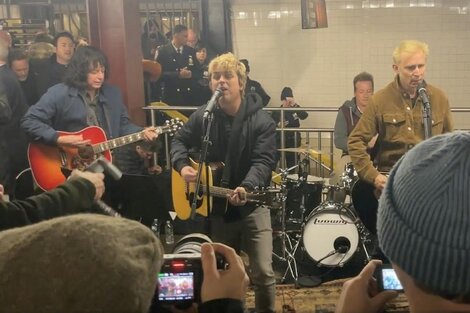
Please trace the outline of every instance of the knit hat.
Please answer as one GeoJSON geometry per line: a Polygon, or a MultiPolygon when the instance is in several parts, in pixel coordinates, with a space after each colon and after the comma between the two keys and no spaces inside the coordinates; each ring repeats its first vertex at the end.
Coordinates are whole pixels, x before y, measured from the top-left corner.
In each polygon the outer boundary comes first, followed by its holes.
{"type": "Polygon", "coordinates": [[[1,310],[5,312],[110,312],[143,313],[148,312],[157,282],[157,274],[163,261],[163,249],[157,238],[148,228],[137,222],[122,218],[115,218],[90,214],[80,214],[58,218],[28,226],[0,232],[0,296],[1,310]]]}
{"type": "Polygon", "coordinates": [[[377,225],[379,241],[384,253],[418,283],[435,293],[457,295],[470,293],[470,133],[455,132],[434,137],[417,145],[396,163],[390,174],[383,194],[380,199],[377,225]]]}
{"type": "Polygon", "coordinates": [[[284,87],[281,93],[281,100],[284,100],[288,97],[293,97],[293,92],[291,88],[289,87],[284,87]]]}

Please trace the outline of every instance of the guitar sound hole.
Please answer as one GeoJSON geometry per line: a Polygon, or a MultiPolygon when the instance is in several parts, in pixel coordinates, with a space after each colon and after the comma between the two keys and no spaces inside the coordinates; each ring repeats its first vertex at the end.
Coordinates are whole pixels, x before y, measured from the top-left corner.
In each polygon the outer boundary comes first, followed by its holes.
{"type": "Polygon", "coordinates": [[[94,158],[94,153],[93,149],[91,145],[86,145],[78,148],[78,154],[81,159],[86,160],[93,160],[94,158]]]}

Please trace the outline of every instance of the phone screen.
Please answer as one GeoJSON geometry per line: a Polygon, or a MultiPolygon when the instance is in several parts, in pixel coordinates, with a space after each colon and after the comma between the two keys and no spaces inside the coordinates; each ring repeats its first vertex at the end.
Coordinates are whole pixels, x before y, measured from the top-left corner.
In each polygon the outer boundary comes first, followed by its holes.
{"type": "Polygon", "coordinates": [[[194,300],[194,272],[184,272],[182,273],[158,273],[158,300],[163,301],[194,300]]]}
{"type": "Polygon", "coordinates": [[[403,288],[393,268],[382,268],[382,282],[383,290],[403,290],[403,288]]]}

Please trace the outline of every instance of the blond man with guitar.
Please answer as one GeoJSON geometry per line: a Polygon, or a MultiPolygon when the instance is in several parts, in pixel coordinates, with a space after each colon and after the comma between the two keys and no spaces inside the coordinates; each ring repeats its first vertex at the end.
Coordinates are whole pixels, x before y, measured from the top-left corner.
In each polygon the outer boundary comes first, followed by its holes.
{"type": "MultiPolygon", "coordinates": [[[[210,216],[210,235],[214,241],[228,244],[238,252],[242,249],[250,256],[251,277],[255,292],[256,312],[274,312],[275,296],[275,280],[272,265],[272,233],[270,215],[267,207],[256,202],[250,202],[251,194],[256,193],[257,188],[268,187],[270,183],[271,173],[275,166],[276,160],[275,122],[263,109],[261,97],[245,97],[246,71],[245,67],[231,52],[215,58],[209,65],[210,87],[214,95],[219,95],[213,112],[212,125],[209,137],[211,143],[208,148],[207,162],[212,163],[225,164],[221,174],[222,180],[219,184],[214,178],[214,188],[209,188],[211,196],[221,195],[218,191],[225,190],[220,202],[213,200],[210,216]]],[[[197,166],[191,166],[190,154],[201,150],[201,138],[204,137],[207,120],[204,116],[210,105],[202,107],[191,115],[188,121],[176,134],[172,143],[171,156],[174,170],[180,174],[186,184],[195,183],[197,176],[197,166]]],[[[181,198],[186,199],[185,186],[181,185],[181,198]]],[[[186,208],[190,211],[190,204],[186,203],[186,208]]],[[[173,201],[176,195],[173,190],[173,201]]],[[[206,183],[201,178],[201,184],[206,183]]],[[[172,188],[178,188],[174,183],[172,188]]]]}
{"type": "MultiPolygon", "coordinates": [[[[92,46],[79,48],[72,58],[65,76],[64,82],[51,87],[36,104],[31,107],[22,119],[21,126],[34,142],[39,142],[48,146],[58,146],[60,150],[79,149],[91,144],[98,144],[92,139],[95,138],[94,128],[92,134],[82,131],[88,127],[98,127],[102,129],[98,137],[102,140],[138,133],[137,139],[153,140],[158,136],[154,127],[149,127],[144,129],[132,123],[125,108],[120,90],[116,87],[109,85],[105,82],[109,74],[109,66],[106,57],[103,52],[92,46]]],[[[63,166],[74,167],[77,160],[64,160],[65,156],[59,156],[63,166]]],[[[103,148],[101,150],[109,150],[119,145],[130,143],[130,139],[126,138],[122,143],[114,143],[103,148]]],[[[59,185],[60,181],[45,184],[47,190],[59,185]]],[[[96,150],[94,146],[92,151],[85,151],[87,156],[93,158],[96,150]]],[[[33,174],[37,182],[40,172],[32,166],[33,174]]],[[[70,153],[65,153],[66,157],[70,157],[70,153]]],[[[30,165],[32,157],[30,153],[30,165]]],[[[78,157],[83,159],[82,154],[78,157]]]]}
{"type": "Polygon", "coordinates": [[[386,174],[401,157],[418,143],[425,139],[425,129],[423,115],[426,100],[430,106],[431,116],[430,131],[432,136],[452,131],[453,126],[448,99],[443,91],[432,85],[426,84],[424,80],[429,49],[426,43],[414,40],[403,40],[393,51],[393,63],[392,68],[396,75],[394,81],[371,97],[368,104],[357,125],[349,136],[348,143],[348,151],[361,181],[353,187],[353,200],[354,206],[366,226],[372,233],[376,234],[376,217],[378,204],[376,199],[384,188],[387,181],[386,174]],[[367,151],[369,141],[378,134],[377,140],[378,148],[375,160],[371,161],[367,151]],[[426,95],[426,99],[421,95],[423,91],[426,95]],[[368,190],[372,192],[362,192],[368,190]]]}

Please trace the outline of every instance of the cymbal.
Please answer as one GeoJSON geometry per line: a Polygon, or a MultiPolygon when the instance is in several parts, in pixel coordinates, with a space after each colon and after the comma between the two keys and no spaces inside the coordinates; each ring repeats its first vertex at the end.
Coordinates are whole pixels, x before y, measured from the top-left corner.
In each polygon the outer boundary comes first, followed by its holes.
{"type": "Polygon", "coordinates": [[[276,149],[279,151],[290,152],[307,154],[320,155],[330,155],[333,153],[327,152],[323,152],[323,151],[306,148],[284,148],[280,149],[276,149]]]}

